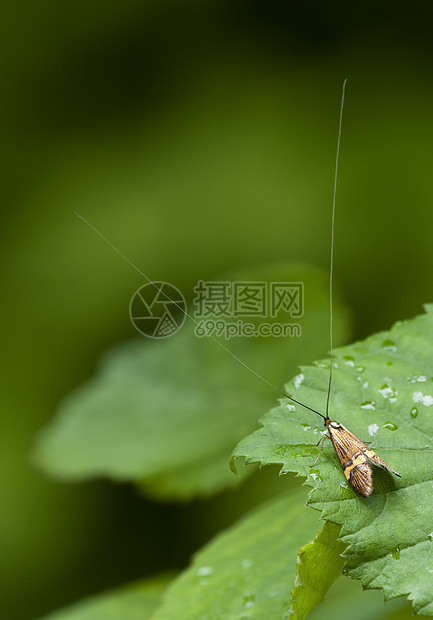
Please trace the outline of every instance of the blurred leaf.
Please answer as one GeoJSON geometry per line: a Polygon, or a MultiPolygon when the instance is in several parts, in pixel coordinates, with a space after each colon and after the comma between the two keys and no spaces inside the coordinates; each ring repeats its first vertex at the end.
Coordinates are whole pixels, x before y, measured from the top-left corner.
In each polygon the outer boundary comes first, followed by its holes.
{"type": "Polygon", "coordinates": [[[318,528],[317,514],[304,508],[305,490],[299,490],[294,493],[286,494],[252,512],[237,524],[218,537],[198,553],[191,567],[176,579],[167,591],[164,602],[151,620],[204,620],[218,618],[226,620],[239,620],[251,617],[266,620],[286,618],[290,604],[290,593],[295,579],[296,559],[299,547],[303,542],[314,537],[318,528]]]}
{"type": "MultiPolygon", "coordinates": [[[[54,420],[43,430],[37,442],[35,459],[39,466],[47,472],[62,480],[83,480],[97,476],[107,476],[116,480],[140,482],[148,491],[160,497],[188,498],[198,494],[211,494],[238,481],[229,470],[228,464],[233,445],[254,428],[259,414],[267,409],[274,396],[272,389],[249,372],[209,338],[199,338],[194,335],[195,326],[190,321],[177,336],[158,342],[133,341],[117,347],[106,356],[96,377],[77,390],[61,404],[54,420]]],[[[310,268],[276,265],[264,269],[225,276],[221,280],[291,282],[304,282],[304,316],[295,319],[302,331],[302,338],[232,338],[226,345],[244,362],[278,386],[300,359],[310,360],[326,349],[328,337],[327,276],[310,268]]],[[[338,339],[346,330],[346,319],[336,304],[335,313],[339,328],[338,339]]]]}
{"type": "Polygon", "coordinates": [[[316,605],[323,600],[332,583],[340,576],[344,563],[341,556],[346,546],[338,539],[340,527],[330,522],[326,522],[323,528],[318,534],[313,542],[307,544],[299,551],[295,587],[292,593],[292,602],[290,616],[299,620],[303,620],[316,605]]]}
{"type": "Polygon", "coordinates": [[[413,620],[412,606],[401,598],[395,599],[384,604],[382,591],[376,590],[363,590],[359,582],[341,576],[330,589],[324,602],[314,608],[308,616],[308,620],[334,620],[338,618],[349,618],[353,620],[413,620]]]}
{"type": "Polygon", "coordinates": [[[173,575],[163,575],[132,584],[128,586],[85,599],[69,607],[60,609],[46,616],[40,620],[145,620],[149,618],[158,605],[162,595],[167,586],[172,579],[173,575]]]}
{"type": "MultiPolygon", "coordinates": [[[[340,465],[332,447],[326,448],[314,467],[310,470],[311,458],[304,458],[323,431],[314,424],[300,420],[311,420],[312,414],[288,404],[276,408],[263,418],[263,428],[241,442],[234,452],[234,457],[243,456],[250,462],[283,464],[282,471],[296,471],[308,478],[308,484],[314,487],[309,500],[310,505],[322,512],[322,517],[342,526],[341,540],[347,544],[345,572],[352,577],[359,579],[365,588],[383,588],[385,599],[407,595],[413,601],[415,612],[433,616],[433,561],[432,557],[433,465],[432,444],[433,420],[428,411],[433,404],[433,306],[426,306],[427,313],[412,320],[397,324],[388,332],[383,332],[335,352],[335,367],[331,405],[331,416],[344,423],[360,438],[371,437],[373,449],[402,474],[401,480],[381,468],[374,468],[375,489],[371,497],[364,499],[357,495],[346,482],[340,465]]],[[[297,399],[323,411],[329,373],[326,362],[315,368],[306,368],[290,387],[288,393],[295,391],[297,399]]]]}

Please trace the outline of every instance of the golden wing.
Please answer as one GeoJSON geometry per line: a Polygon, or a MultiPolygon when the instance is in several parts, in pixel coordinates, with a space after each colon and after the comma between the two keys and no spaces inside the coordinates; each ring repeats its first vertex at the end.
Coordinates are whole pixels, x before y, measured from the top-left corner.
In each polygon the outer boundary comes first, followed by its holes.
{"type": "Polygon", "coordinates": [[[333,420],[329,420],[327,427],[330,433],[330,437],[346,478],[349,483],[354,490],[364,497],[369,497],[373,491],[372,472],[368,460],[393,472],[396,476],[401,477],[394,469],[389,466],[372,451],[368,446],[341,424],[333,420]]]}

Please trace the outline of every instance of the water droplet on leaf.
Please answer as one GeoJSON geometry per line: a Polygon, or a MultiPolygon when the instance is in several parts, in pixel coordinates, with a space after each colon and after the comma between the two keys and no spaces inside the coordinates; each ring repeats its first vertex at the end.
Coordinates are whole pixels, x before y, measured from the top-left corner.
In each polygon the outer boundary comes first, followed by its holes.
{"type": "Polygon", "coordinates": [[[398,545],[392,549],[391,550],[392,557],[395,559],[400,559],[400,548],[398,545]]]}
{"type": "Polygon", "coordinates": [[[382,342],[382,348],[388,351],[392,351],[393,352],[397,351],[397,348],[394,342],[388,339],[382,342]]]}

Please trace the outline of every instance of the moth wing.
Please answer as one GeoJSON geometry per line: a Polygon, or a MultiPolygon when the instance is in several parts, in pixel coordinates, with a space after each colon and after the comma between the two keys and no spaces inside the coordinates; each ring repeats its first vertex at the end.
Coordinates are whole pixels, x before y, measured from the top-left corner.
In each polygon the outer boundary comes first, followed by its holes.
{"type": "MultiPolygon", "coordinates": [[[[356,436],[352,433],[345,427],[341,425],[344,434],[346,447],[349,443],[350,444],[363,452],[367,458],[376,464],[394,473],[398,477],[402,476],[397,472],[378,456],[378,455],[356,436]]],[[[338,447],[334,444],[337,454],[341,460],[339,452],[341,452],[341,443],[338,447]]]]}
{"type": "Polygon", "coordinates": [[[366,446],[366,450],[364,452],[367,457],[376,464],[394,473],[397,477],[401,477],[402,476],[391,467],[387,464],[373,451],[366,446]]]}
{"type": "Polygon", "coordinates": [[[363,497],[369,497],[373,491],[372,472],[365,453],[368,448],[363,442],[340,423],[329,424],[330,437],[346,478],[353,489],[363,497]]]}
{"type": "Polygon", "coordinates": [[[341,424],[337,426],[329,427],[330,437],[339,460],[342,465],[349,459],[352,454],[360,449],[364,452],[364,446],[367,448],[357,437],[341,424]]]}
{"type": "Polygon", "coordinates": [[[370,496],[373,490],[372,472],[371,468],[367,462],[362,462],[353,467],[350,472],[348,481],[352,488],[365,498],[370,496]]]}

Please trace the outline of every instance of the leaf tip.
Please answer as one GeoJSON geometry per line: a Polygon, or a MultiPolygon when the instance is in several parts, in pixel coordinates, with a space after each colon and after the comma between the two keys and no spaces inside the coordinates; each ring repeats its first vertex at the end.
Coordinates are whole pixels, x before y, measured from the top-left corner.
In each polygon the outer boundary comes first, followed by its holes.
{"type": "Polygon", "coordinates": [[[232,455],[229,462],[230,469],[234,474],[239,475],[237,470],[235,462],[237,457],[235,456],[237,455],[232,455]]]}

